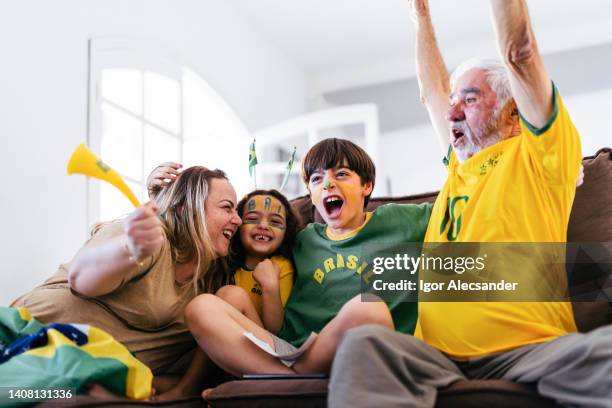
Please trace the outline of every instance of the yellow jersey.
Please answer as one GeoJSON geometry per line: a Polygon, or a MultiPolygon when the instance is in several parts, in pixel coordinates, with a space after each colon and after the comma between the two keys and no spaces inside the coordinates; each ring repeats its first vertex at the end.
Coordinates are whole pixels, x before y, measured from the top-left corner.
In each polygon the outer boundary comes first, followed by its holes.
{"type": "MultiPolygon", "coordinates": [[[[242,287],[248,294],[259,316],[262,317],[263,301],[262,290],[258,282],[254,279],[252,271],[244,268],[239,268],[234,275],[236,285],[242,287]]],[[[293,287],[294,277],[294,269],[292,264],[286,257],[276,255],[269,259],[280,269],[279,280],[279,287],[281,302],[284,307],[293,287]]]]}
{"type": "MultiPolygon", "coordinates": [[[[461,164],[451,151],[445,160],[448,168],[448,178],[435,203],[424,242],[566,242],[568,223],[581,161],[581,150],[579,136],[558,93],[554,87],[554,112],[549,122],[542,129],[534,129],[521,117],[521,134],[502,141],[479,152],[461,164]]],[[[419,326],[415,335],[445,353],[456,358],[470,358],[513,349],[524,345],[548,341],[576,330],[571,304],[567,302],[424,302],[419,305],[419,326]]]]}

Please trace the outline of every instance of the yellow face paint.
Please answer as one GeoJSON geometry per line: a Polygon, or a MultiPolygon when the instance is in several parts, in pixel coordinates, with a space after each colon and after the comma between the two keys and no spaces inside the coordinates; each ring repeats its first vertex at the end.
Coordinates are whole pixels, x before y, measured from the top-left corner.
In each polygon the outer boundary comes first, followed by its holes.
{"type": "Polygon", "coordinates": [[[354,183],[337,181],[336,184],[337,187],[342,191],[351,192],[356,190],[354,183]]]}
{"type": "Polygon", "coordinates": [[[251,226],[260,224],[262,218],[266,218],[270,228],[282,230],[286,229],[285,223],[286,221],[287,212],[285,207],[279,199],[269,195],[256,195],[258,196],[251,197],[246,204],[243,215],[243,225],[246,229],[249,225],[251,226]],[[282,226],[278,222],[274,222],[275,217],[272,217],[272,213],[278,215],[283,221],[282,226]],[[252,216],[253,214],[257,214],[257,217],[252,216]],[[251,216],[248,216],[251,212],[251,216]]]}

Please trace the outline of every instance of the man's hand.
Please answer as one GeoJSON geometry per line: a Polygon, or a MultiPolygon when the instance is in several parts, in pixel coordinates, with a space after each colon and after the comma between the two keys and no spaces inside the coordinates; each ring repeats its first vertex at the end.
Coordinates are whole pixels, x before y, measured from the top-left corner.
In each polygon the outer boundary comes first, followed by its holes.
{"type": "Polygon", "coordinates": [[[147,178],[147,190],[150,199],[154,199],[161,189],[174,181],[179,174],[182,164],[171,162],[166,162],[158,166],[151,172],[147,178]]]}
{"type": "Polygon", "coordinates": [[[263,259],[255,268],[253,272],[253,277],[260,285],[264,291],[267,290],[278,292],[280,275],[280,271],[277,265],[276,265],[269,259],[263,259]]]}
{"type": "Polygon", "coordinates": [[[409,5],[412,19],[414,23],[418,26],[420,19],[424,17],[429,17],[430,14],[428,0],[408,0],[409,5]]]}
{"type": "Polygon", "coordinates": [[[158,209],[153,202],[148,202],[131,213],[123,222],[126,236],[126,248],[137,262],[157,252],[162,247],[164,240],[164,236],[162,226],[157,214],[158,209]]]}
{"type": "Polygon", "coordinates": [[[553,87],[540,55],[529,17],[526,0],[490,0],[494,19],[499,51],[508,73],[512,95],[522,115],[530,125],[538,129],[543,127],[550,119],[554,110],[553,87]]]}

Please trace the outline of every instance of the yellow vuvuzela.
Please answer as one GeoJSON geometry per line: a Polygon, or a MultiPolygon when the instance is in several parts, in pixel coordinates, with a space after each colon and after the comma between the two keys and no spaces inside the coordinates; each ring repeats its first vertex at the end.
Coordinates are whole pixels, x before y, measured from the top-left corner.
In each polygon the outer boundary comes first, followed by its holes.
{"type": "Polygon", "coordinates": [[[131,202],[135,207],[139,207],[140,203],[131,190],[123,180],[119,174],[107,165],[84,144],[80,144],[74,151],[67,166],[67,174],[80,174],[106,181],[118,188],[131,202]]]}

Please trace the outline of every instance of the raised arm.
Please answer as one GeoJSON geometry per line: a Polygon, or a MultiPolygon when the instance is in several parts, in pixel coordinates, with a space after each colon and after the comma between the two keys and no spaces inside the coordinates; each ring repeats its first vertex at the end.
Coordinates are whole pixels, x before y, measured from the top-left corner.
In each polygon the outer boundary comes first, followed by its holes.
{"type": "Polygon", "coordinates": [[[491,3],[500,54],[508,71],[512,93],[521,114],[534,128],[543,128],[552,116],[554,105],[552,98],[553,90],[551,82],[543,63],[531,25],[525,0],[491,0],[491,3]]]}
{"type": "Polygon", "coordinates": [[[449,97],[450,91],[449,76],[437,44],[429,10],[428,0],[410,0],[410,5],[412,17],[416,30],[416,64],[421,100],[427,109],[432,124],[437,134],[439,142],[444,153],[447,153],[450,143],[449,123],[446,119],[446,113],[449,107],[449,97]]]}

